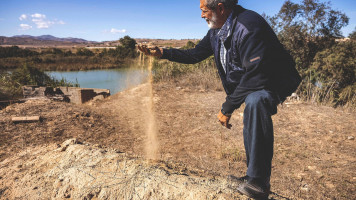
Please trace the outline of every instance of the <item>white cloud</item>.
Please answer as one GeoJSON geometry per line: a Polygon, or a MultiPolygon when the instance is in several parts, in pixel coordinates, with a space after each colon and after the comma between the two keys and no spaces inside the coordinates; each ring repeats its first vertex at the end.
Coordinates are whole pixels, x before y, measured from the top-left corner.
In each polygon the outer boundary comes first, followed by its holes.
{"type": "Polygon", "coordinates": [[[32,29],[32,26],[31,26],[27,24],[20,24],[20,30],[27,30],[32,29]]]}
{"type": "Polygon", "coordinates": [[[38,13],[36,13],[31,15],[32,19],[32,23],[33,22],[36,24],[37,28],[42,29],[49,28],[49,26],[53,24],[51,21],[47,21],[46,19],[46,15],[38,13]]]}
{"type": "Polygon", "coordinates": [[[27,15],[26,14],[22,14],[19,18],[20,21],[26,20],[27,19],[27,15]]]}
{"type": "Polygon", "coordinates": [[[36,13],[31,15],[32,19],[32,23],[33,21],[36,25],[38,29],[46,29],[55,24],[61,24],[61,25],[65,24],[65,22],[61,20],[57,21],[59,20],[51,21],[46,19],[46,15],[38,13],[36,13]]]}
{"type": "Polygon", "coordinates": [[[55,23],[51,21],[47,21],[41,18],[35,18],[31,20],[36,24],[36,25],[38,29],[44,29],[48,28],[55,23]]]}
{"type": "Polygon", "coordinates": [[[126,29],[119,30],[114,28],[112,28],[110,32],[114,34],[119,33],[126,33],[126,29]]]}
{"type": "MultiPolygon", "coordinates": [[[[26,20],[29,18],[34,24],[38,29],[46,29],[55,24],[58,24],[62,25],[66,23],[64,21],[55,19],[56,20],[48,20],[46,17],[46,15],[38,13],[37,13],[30,15],[22,14],[19,18],[21,21],[26,20]]],[[[27,24],[22,24],[19,26],[23,29],[20,30],[27,30],[32,28],[33,27],[27,24]]]]}
{"type": "Polygon", "coordinates": [[[45,19],[46,17],[46,15],[37,13],[31,15],[32,18],[45,19]]]}

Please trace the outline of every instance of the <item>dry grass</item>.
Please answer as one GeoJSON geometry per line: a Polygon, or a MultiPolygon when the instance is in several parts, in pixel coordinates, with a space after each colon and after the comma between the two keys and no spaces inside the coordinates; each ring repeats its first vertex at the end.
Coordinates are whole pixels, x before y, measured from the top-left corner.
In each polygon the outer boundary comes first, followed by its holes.
{"type": "Polygon", "coordinates": [[[218,91],[222,91],[223,87],[217,72],[217,69],[213,60],[213,58],[211,58],[199,63],[190,65],[186,64],[181,64],[167,61],[163,60],[159,61],[155,61],[154,66],[154,78],[155,82],[172,82],[176,83],[181,87],[187,87],[205,91],[207,90],[218,91]]]}

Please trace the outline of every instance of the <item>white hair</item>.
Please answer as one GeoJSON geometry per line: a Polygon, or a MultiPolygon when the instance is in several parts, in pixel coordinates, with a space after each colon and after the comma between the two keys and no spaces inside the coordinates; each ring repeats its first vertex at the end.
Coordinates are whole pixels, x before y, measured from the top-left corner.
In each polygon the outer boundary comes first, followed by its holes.
{"type": "Polygon", "coordinates": [[[225,8],[230,9],[232,9],[238,2],[238,0],[205,0],[206,4],[206,6],[210,9],[214,10],[220,2],[221,3],[223,4],[225,8]]]}

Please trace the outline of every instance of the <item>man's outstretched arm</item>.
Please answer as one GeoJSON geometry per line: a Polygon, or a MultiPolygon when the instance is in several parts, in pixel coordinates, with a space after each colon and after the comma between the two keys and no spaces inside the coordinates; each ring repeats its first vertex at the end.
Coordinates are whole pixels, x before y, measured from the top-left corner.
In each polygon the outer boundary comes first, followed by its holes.
{"type": "Polygon", "coordinates": [[[187,64],[194,64],[204,60],[213,54],[213,51],[210,42],[210,30],[207,35],[197,44],[195,48],[190,49],[186,50],[177,49],[173,48],[169,49],[164,49],[156,47],[150,48],[146,46],[142,46],[138,45],[138,49],[147,55],[154,56],[158,58],[165,59],[176,62],[187,64]]]}

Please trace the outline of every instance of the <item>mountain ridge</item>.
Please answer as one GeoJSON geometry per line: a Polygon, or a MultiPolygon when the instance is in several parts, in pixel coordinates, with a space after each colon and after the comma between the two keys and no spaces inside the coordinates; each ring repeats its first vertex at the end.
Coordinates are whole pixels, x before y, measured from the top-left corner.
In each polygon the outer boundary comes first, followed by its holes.
{"type": "MultiPolygon", "coordinates": [[[[88,43],[86,42],[92,43],[96,41],[90,41],[80,38],[68,37],[62,38],[51,35],[42,35],[38,36],[26,35],[16,35],[11,37],[7,37],[5,38],[10,38],[17,39],[15,38],[33,39],[43,41],[53,41],[66,42],[83,43],[88,43]]],[[[4,36],[0,36],[1,37],[6,37],[4,36]]]]}

